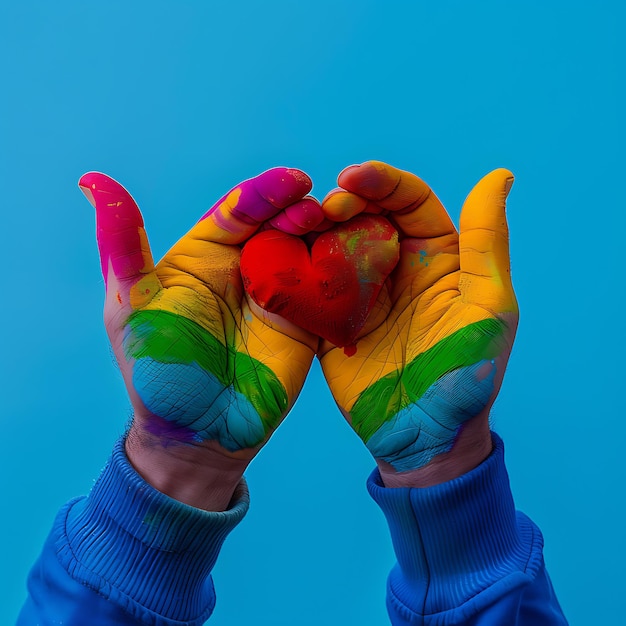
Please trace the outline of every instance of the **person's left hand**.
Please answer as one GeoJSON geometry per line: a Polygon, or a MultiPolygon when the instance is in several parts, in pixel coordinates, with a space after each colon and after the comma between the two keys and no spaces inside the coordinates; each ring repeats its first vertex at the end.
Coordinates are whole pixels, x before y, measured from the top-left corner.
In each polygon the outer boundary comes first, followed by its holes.
{"type": "Polygon", "coordinates": [[[312,185],[309,177],[298,169],[274,168],[232,189],[154,266],[140,211],[131,196],[119,183],[101,173],[84,174],[78,185],[96,209],[98,246],[106,285],[105,324],[135,412],[126,445],[129,458],[139,472],[155,487],[177,499],[204,508],[224,510],[245,468],[292,407],[301,389],[318,344],[317,338],[291,324],[277,329],[250,312],[242,283],[239,265],[242,244],[264,224],[301,235],[319,226],[324,219],[319,203],[307,195],[312,185]]]}

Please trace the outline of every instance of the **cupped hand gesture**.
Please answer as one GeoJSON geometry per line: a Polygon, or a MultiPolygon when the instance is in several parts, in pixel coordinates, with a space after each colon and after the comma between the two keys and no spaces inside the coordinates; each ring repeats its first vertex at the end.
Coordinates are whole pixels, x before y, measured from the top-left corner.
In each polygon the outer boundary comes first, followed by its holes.
{"type": "Polygon", "coordinates": [[[338,178],[340,188],[330,193],[323,202],[324,213],[333,220],[343,221],[363,212],[383,215],[397,228],[400,240],[400,260],[378,297],[378,301],[357,341],[354,355],[326,342],[319,353],[322,369],[339,408],[378,462],[386,486],[409,484],[421,486],[450,479],[478,464],[491,450],[488,414],[500,388],[517,326],[518,309],[511,281],[505,203],[514,176],[502,168],[484,177],[470,193],[462,209],[459,232],[432,190],[419,177],[380,162],[369,162],[345,169],[338,178]]]}
{"type": "Polygon", "coordinates": [[[87,173],[78,184],[96,210],[98,244],[106,286],[105,325],[135,412],[126,447],[132,462],[157,487],[183,501],[199,504],[192,492],[196,473],[198,484],[203,484],[206,498],[199,503],[206,508],[224,508],[245,467],[283,419],[298,396],[317,347],[317,338],[293,326],[277,331],[249,312],[239,268],[241,245],[264,224],[272,224],[294,234],[305,234],[324,220],[319,203],[306,195],[312,187],[309,177],[298,169],[274,168],[231,189],[155,266],[152,257],[141,214],[131,195],[117,182],[101,173],[87,173]],[[209,492],[218,492],[218,503],[209,492]]]}

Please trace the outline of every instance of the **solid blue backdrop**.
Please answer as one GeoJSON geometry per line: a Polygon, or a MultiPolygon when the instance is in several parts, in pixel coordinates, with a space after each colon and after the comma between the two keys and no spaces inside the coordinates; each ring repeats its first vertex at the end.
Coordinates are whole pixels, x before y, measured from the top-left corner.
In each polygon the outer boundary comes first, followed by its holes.
{"type": "MultiPolygon", "coordinates": [[[[495,427],[505,440],[516,502],[544,530],[548,568],[571,626],[620,623],[623,580],[624,439],[622,306],[624,210],[623,4],[616,2],[385,1],[245,2],[38,2],[0,3],[0,162],[2,269],[0,320],[3,333],[0,486],[3,495],[0,624],[12,624],[25,595],[25,580],[59,505],[90,487],[129,418],[129,406],[101,324],[103,289],[95,243],[93,212],[75,184],[87,170],[102,170],[126,185],[142,207],[156,258],[160,256],[212,203],[237,182],[278,164],[303,168],[313,177],[318,198],[334,186],[338,172],[348,164],[376,158],[416,173],[430,183],[456,219],[465,196],[477,179],[496,167],[510,167],[518,177],[509,201],[514,281],[521,306],[520,330],[502,391],[493,413],[495,427]]],[[[214,574],[219,602],[211,624],[363,624],[385,624],[384,586],[393,557],[382,515],[367,495],[364,482],[374,463],[335,409],[318,367],[314,368],[294,411],[248,471],[253,507],[228,540],[214,574]]]]}

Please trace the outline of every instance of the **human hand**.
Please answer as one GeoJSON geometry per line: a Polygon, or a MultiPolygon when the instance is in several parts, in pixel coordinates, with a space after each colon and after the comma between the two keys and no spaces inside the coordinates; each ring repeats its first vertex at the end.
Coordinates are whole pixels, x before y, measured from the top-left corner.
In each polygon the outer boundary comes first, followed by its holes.
{"type": "Polygon", "coordinates": [[[488,414],[500,388],[517,327],[518,309],[511,282],[505,200],[514,178],[508,170],[500,169],[485,176],[470,193],[462,209],[459,233],[432,190],[418,177],[380,162],[369,162],[345,169],[337,179],[341,188],[330,193],[322,203],[324,212],[331,220],[342,221],[364,212],[384,215],[400,232],[400,261],[378,296],[378,302],[356,342],[356,352],[352,355],[326,342],[318,353],[323,371],[340,410],[377,460],[385,486],[428,486],[454,478],[478,465],[491,451],[488,414]]]}
{"type": "Polygon", "coordinates": [[[272,434],[296,400],[317,347],[317,338],[293,326],[276,330],[249,311],[239,271],[240,245],[267,222],[295,234],[303,234],[319,225],[324,219],[318,201],[305,195],[311,190],[311,180],[300,170],[274,168],[232,189],[154,266],[140,211],[131,196],[119,183],[101,173],[87,173],[78,184],[96,210],[98,244],[106,286],[105,325],[133,407],[133,420],[127,439],[127,453],[135,468],[156,488],[177,499],[201,508],[219,510],[226,508],[247,464],[272,434]]]}

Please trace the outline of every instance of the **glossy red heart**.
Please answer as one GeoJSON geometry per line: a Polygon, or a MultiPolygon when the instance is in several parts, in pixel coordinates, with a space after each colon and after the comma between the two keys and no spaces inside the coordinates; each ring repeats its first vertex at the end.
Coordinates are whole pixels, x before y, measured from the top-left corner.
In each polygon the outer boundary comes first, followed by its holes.
{"type": "Polygon", "coordinates": [[[301,238],[274,230],[262,231],[250,239],[242,250],[240,267],[245,290],[256,304],[341,347],[352,345],[364,325],[384,282],[395,267],[399,258],[398,232],[384,217],[363,214],[336,226],[320,235],[310,248],[301,238]]]}

